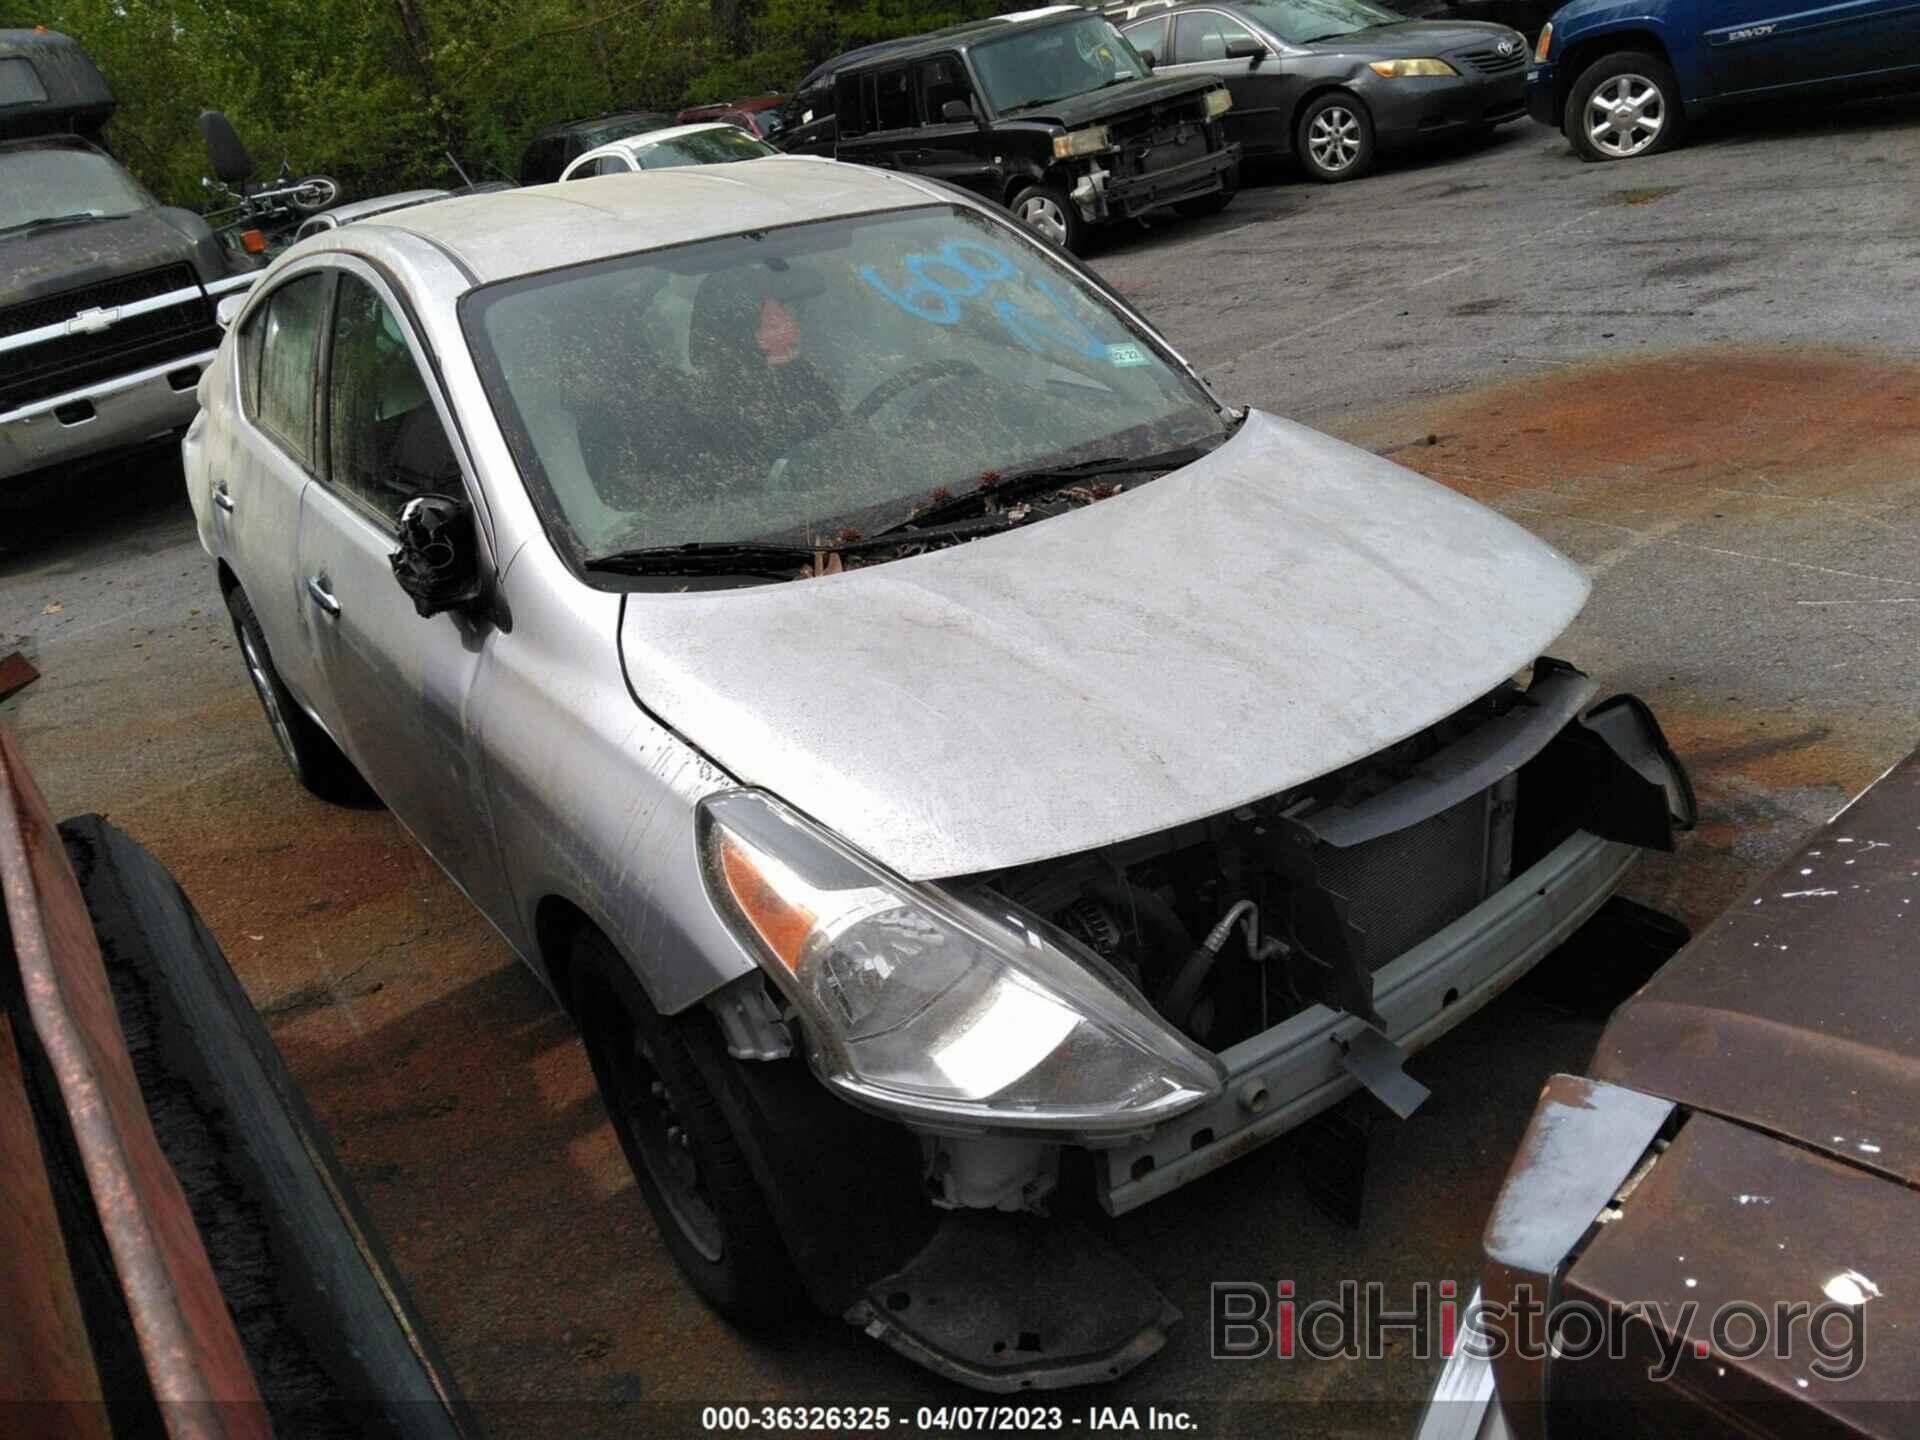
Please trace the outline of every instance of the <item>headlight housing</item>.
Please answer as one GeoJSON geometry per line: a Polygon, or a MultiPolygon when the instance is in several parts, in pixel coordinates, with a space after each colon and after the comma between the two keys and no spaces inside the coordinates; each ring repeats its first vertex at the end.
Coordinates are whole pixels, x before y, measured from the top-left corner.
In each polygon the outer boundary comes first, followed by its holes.
{"type": "Polygon", "coordinates": [[[1551,44],[1553,27],[1550,21],[1543,28],[1538,39],[1534,55],[1535,64],[1544,64],[1547,60],[1551,44]]]}
{"type": "Polygon", "coordinates": [[[904,882],[763,792],[736,789],[710,797],[700,805],[699,837],[707,886],[719,912],[801,1015],[821,1078],[854,1101],[938,1125],[1021,1131],[1121,1134],[1147,1129],[1220,1093],[1220,1063],[1157,1019],[1117,976],[1103,976],[1069,953],[1053,933],[1012,909],[990,915],[935,887],[904,882]]]}
{"type": "Polygon", "coordinates": [[[1082,128],[1053,138],[1053,154],[1055,159],[1066,159],[1100,152],[1111,148],[1109,127],[1097,125],[1082,128]]]}
{"type": "Polygon", "coordinates": [[[1207,91],[1203,99],[1205,114],[1208,119],[1216,119],[1228,112],[1232,107],[1233,102],[1231,92],[1226,87],[1222,86],[1207,91]]]}
{"type": "Polygon", "coordinates": [[[1371,62],[1368,67],[1377,75],[1388,79],[1427,77],[1448,77],[1457,76],[1458,72],[1446,61],[1434,58],[1415,58],[1371,62]]]}

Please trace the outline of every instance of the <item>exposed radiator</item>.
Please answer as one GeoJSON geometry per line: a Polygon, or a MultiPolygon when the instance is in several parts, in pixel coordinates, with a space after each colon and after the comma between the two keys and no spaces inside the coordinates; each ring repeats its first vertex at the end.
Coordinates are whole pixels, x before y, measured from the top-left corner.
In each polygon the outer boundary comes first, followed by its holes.
{"type": "Polygon", "coordinates": [[[1507,880],[1511,865],[1513,777],[1408,828],[1345,848],[1317,842],[1312,850],[1321,886],[1346,898],[1358,954],[1368,969],[1374,972],[1475,907],[1507,880]]]}

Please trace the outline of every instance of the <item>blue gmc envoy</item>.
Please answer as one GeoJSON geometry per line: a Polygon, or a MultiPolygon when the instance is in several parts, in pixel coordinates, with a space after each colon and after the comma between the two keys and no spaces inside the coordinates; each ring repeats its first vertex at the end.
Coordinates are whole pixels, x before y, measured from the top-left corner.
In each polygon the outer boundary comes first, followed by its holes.
{"type": "Polygon", "coordinates": [[[1920,83],[1920,0],[1670,0],[1573,0],[1555,12],[1539,37],[1527,80],[1528,109],[1535,120],[1563,131],[1577,154],[1594,161],[1626,159],[1668,149],[1680,141],[1686,122],[1726,104],[1803,98],[1817,94],[1899,89],[1920,83]]]}

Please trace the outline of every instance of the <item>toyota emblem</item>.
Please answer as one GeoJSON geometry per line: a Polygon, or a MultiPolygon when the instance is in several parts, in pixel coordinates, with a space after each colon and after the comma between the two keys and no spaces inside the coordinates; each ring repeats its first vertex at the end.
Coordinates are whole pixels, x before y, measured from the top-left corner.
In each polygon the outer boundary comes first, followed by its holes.
{"type": "Polygon", "coordinates": [[[1496,47],[1499,54],[1504,57],[1513,55],[1519,51],[1521,47],[1518,41],[1506,39],[1499,42],[1496,47]]]}

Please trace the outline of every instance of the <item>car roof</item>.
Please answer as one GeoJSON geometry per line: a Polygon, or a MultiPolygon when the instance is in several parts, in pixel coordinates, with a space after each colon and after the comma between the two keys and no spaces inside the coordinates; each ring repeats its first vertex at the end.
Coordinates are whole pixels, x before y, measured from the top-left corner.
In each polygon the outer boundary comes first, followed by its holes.
{"type": "Polygon", "coordinates": [[[580,117],[548,125],[536,132],[534,140],[544,140],[562,136],[580,129],[598,128],[607,124],[631,120],[642,121],[661,116],[671,119],[671,112],[647,109],[602,112],[596,115],[580,117]]]}
{"type": "Polygon", "coordinates": [[[387,229],[417,236],[452,256],[480,284],[617,255],[839,216],[938,203],[946,197],[905,177],[876,169],[809,157],[777,156],[722,165],[679,167],[456,198],[378,216],[353,228],[358,235],[387,229]]]}
{"type": "Polygon", "coordinates": [[[389,193],[340,204],[323,213],[332,216],[336,224],[343,225],[373,215],[449,197],[451,192],[445,189],[421,189],[389,193]]]}
{"type": "Polygon", "coordinates": [[[708,121],[680,125],[638,133],[607,142],[595,150],[628,149],[643,149],[661,142],[674,140],[693,134],[724,130],[745,134],[739,127],[723,121],[708,121]]]}
{"type": "Polygon", "coordinates": [[[815,67],[796,88],[796,93],[819,87],[841,71],[854,69],[876,62],[953,49],[989,35],[998,36],[1012,27],[1035,26],[1056,22],[1063,18],[1095,15],[1099,12],[1081,5],[1060,4],[959,23],[918,35],[881,41],[851,50],[815,67]]]}

